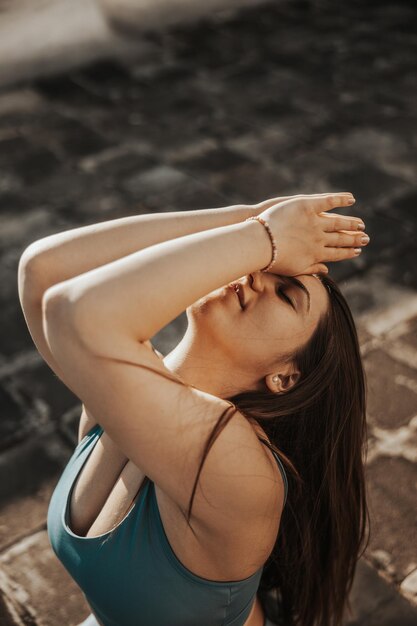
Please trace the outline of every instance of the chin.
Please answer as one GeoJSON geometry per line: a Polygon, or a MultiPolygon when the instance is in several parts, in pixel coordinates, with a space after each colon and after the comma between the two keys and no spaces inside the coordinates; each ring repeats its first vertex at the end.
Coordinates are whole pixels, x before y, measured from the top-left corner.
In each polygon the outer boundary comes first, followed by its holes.
{"type": "Polygon", "coordinates": [[[212,308],[211,306],[212,302],[208,296],[204,296],[198,300],[191,305],[187,309],[187,315],[191,317],[197,317],[208,314],[212,308]]]}

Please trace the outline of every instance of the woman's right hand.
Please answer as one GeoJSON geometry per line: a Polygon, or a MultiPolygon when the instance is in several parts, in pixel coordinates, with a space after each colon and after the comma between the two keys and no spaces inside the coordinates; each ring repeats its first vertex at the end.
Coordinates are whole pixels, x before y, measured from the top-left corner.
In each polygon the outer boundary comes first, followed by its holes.
{"type": "Polygon", "coordinates": [[[355,201],[351,193],[345,192],[334,193],[292,196],[284,199],[270,199],[256,206],[265,207],[257,214],[269,224],[277,245],[277,258],[274,264],[268,271],[277,274],[293,276],[327,271],[326,261],[333,262],[353,258],[359,254],[355,250],[365,245],[360,239],[366,234],[358,228],[358,224],[364,224],[360,218],[331,214],[325,212],[338,207],[351,206],[355,201]]]}

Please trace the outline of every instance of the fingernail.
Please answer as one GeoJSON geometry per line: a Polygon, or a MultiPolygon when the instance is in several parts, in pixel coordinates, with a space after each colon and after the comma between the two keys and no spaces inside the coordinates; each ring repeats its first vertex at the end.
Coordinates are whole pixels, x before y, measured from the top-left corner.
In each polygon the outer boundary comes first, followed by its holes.
{"type": "Polygon", "coordinates": [[[364,243],[368,243],[370,240],[369,236],[365,235],[361,237],[361,242],[364,243]]]}
{"type": "Polygon", "coordinates": [[[362,249],[360,248],[354,248],[355,255],[356,253],[357,255],[361,253],[362,251],[362,249]]]}
{"type": "Polygon", "coordinates": [[[348,204],[354,204],[356,201],[354,197],[352,195],[350,198],[349,196],[348,204]]]}
{"type": "Polygon", "coordinates": [[[357,228],[359,230],[365,230],[365,224],[363,223],[358,223],[357,228]]]}

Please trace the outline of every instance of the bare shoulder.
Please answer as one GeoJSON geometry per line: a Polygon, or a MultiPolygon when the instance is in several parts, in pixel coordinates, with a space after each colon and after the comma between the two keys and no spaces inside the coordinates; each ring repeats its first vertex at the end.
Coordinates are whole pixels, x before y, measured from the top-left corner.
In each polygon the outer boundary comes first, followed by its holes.
{"type": "Polygon", "coordinates": [[[87,426],[98,422],[118,449],[135,465],[185,514],[191,507],[193,520],[205,536],[204,528],[219,539],[229,537],[231,551],[236,537],[252,533],[259,520],[269,525],[274,521],[279,504],[280,488],[274,470],[262,444],[248,420],[233,404],[209,393],[185,384],[171,372],[149,342],[139,342],[129,337],[118,343],[113,353],[111,346],[99,354],[71,340],[70,336],[59,336],[57,342],[56,351],[68,377],[68,383],[84,404],[86,413],[92,416],[87,426]]]}
{"type": "MultiPolygon", "coordinates": [[[[279,531],[284,502],[285,490],[283,478],[274,455],[268,446],[258,440],[260,448],[260,454],[258,463],[252,467],[252,476],[247,479],[252,482],[253,487],[251,496],[254,506],[246,508],[249,515],[242,514],[236,515],[232,509],[226,518],[217,514],[215,510],[207,508],[205,512],[207,524],[200,528],[200,537],[213,563],[222,563],[223,573],[228,572],[229,579],[242,579],[251,575],[266,562],[274,547],[279,531]],[[269,489],[265,489],[265,484],[269,484],[269,489]]],[[[261,437],[271,443],[261,427],[256,422],[252,430],[257,438],[261,437]]]]}

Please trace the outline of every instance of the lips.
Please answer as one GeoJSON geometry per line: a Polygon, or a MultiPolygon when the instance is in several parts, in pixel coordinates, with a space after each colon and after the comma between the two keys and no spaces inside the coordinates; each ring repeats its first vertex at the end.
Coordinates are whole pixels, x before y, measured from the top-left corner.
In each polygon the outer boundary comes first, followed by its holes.
{"type": "Polygon", "coordinates": [[[232,283],[228,286],[237,294],[240,304],[241,308],[244,309],[244,305],[245,303],[243,289],[241,284],[237,283],[232,283]]]}

